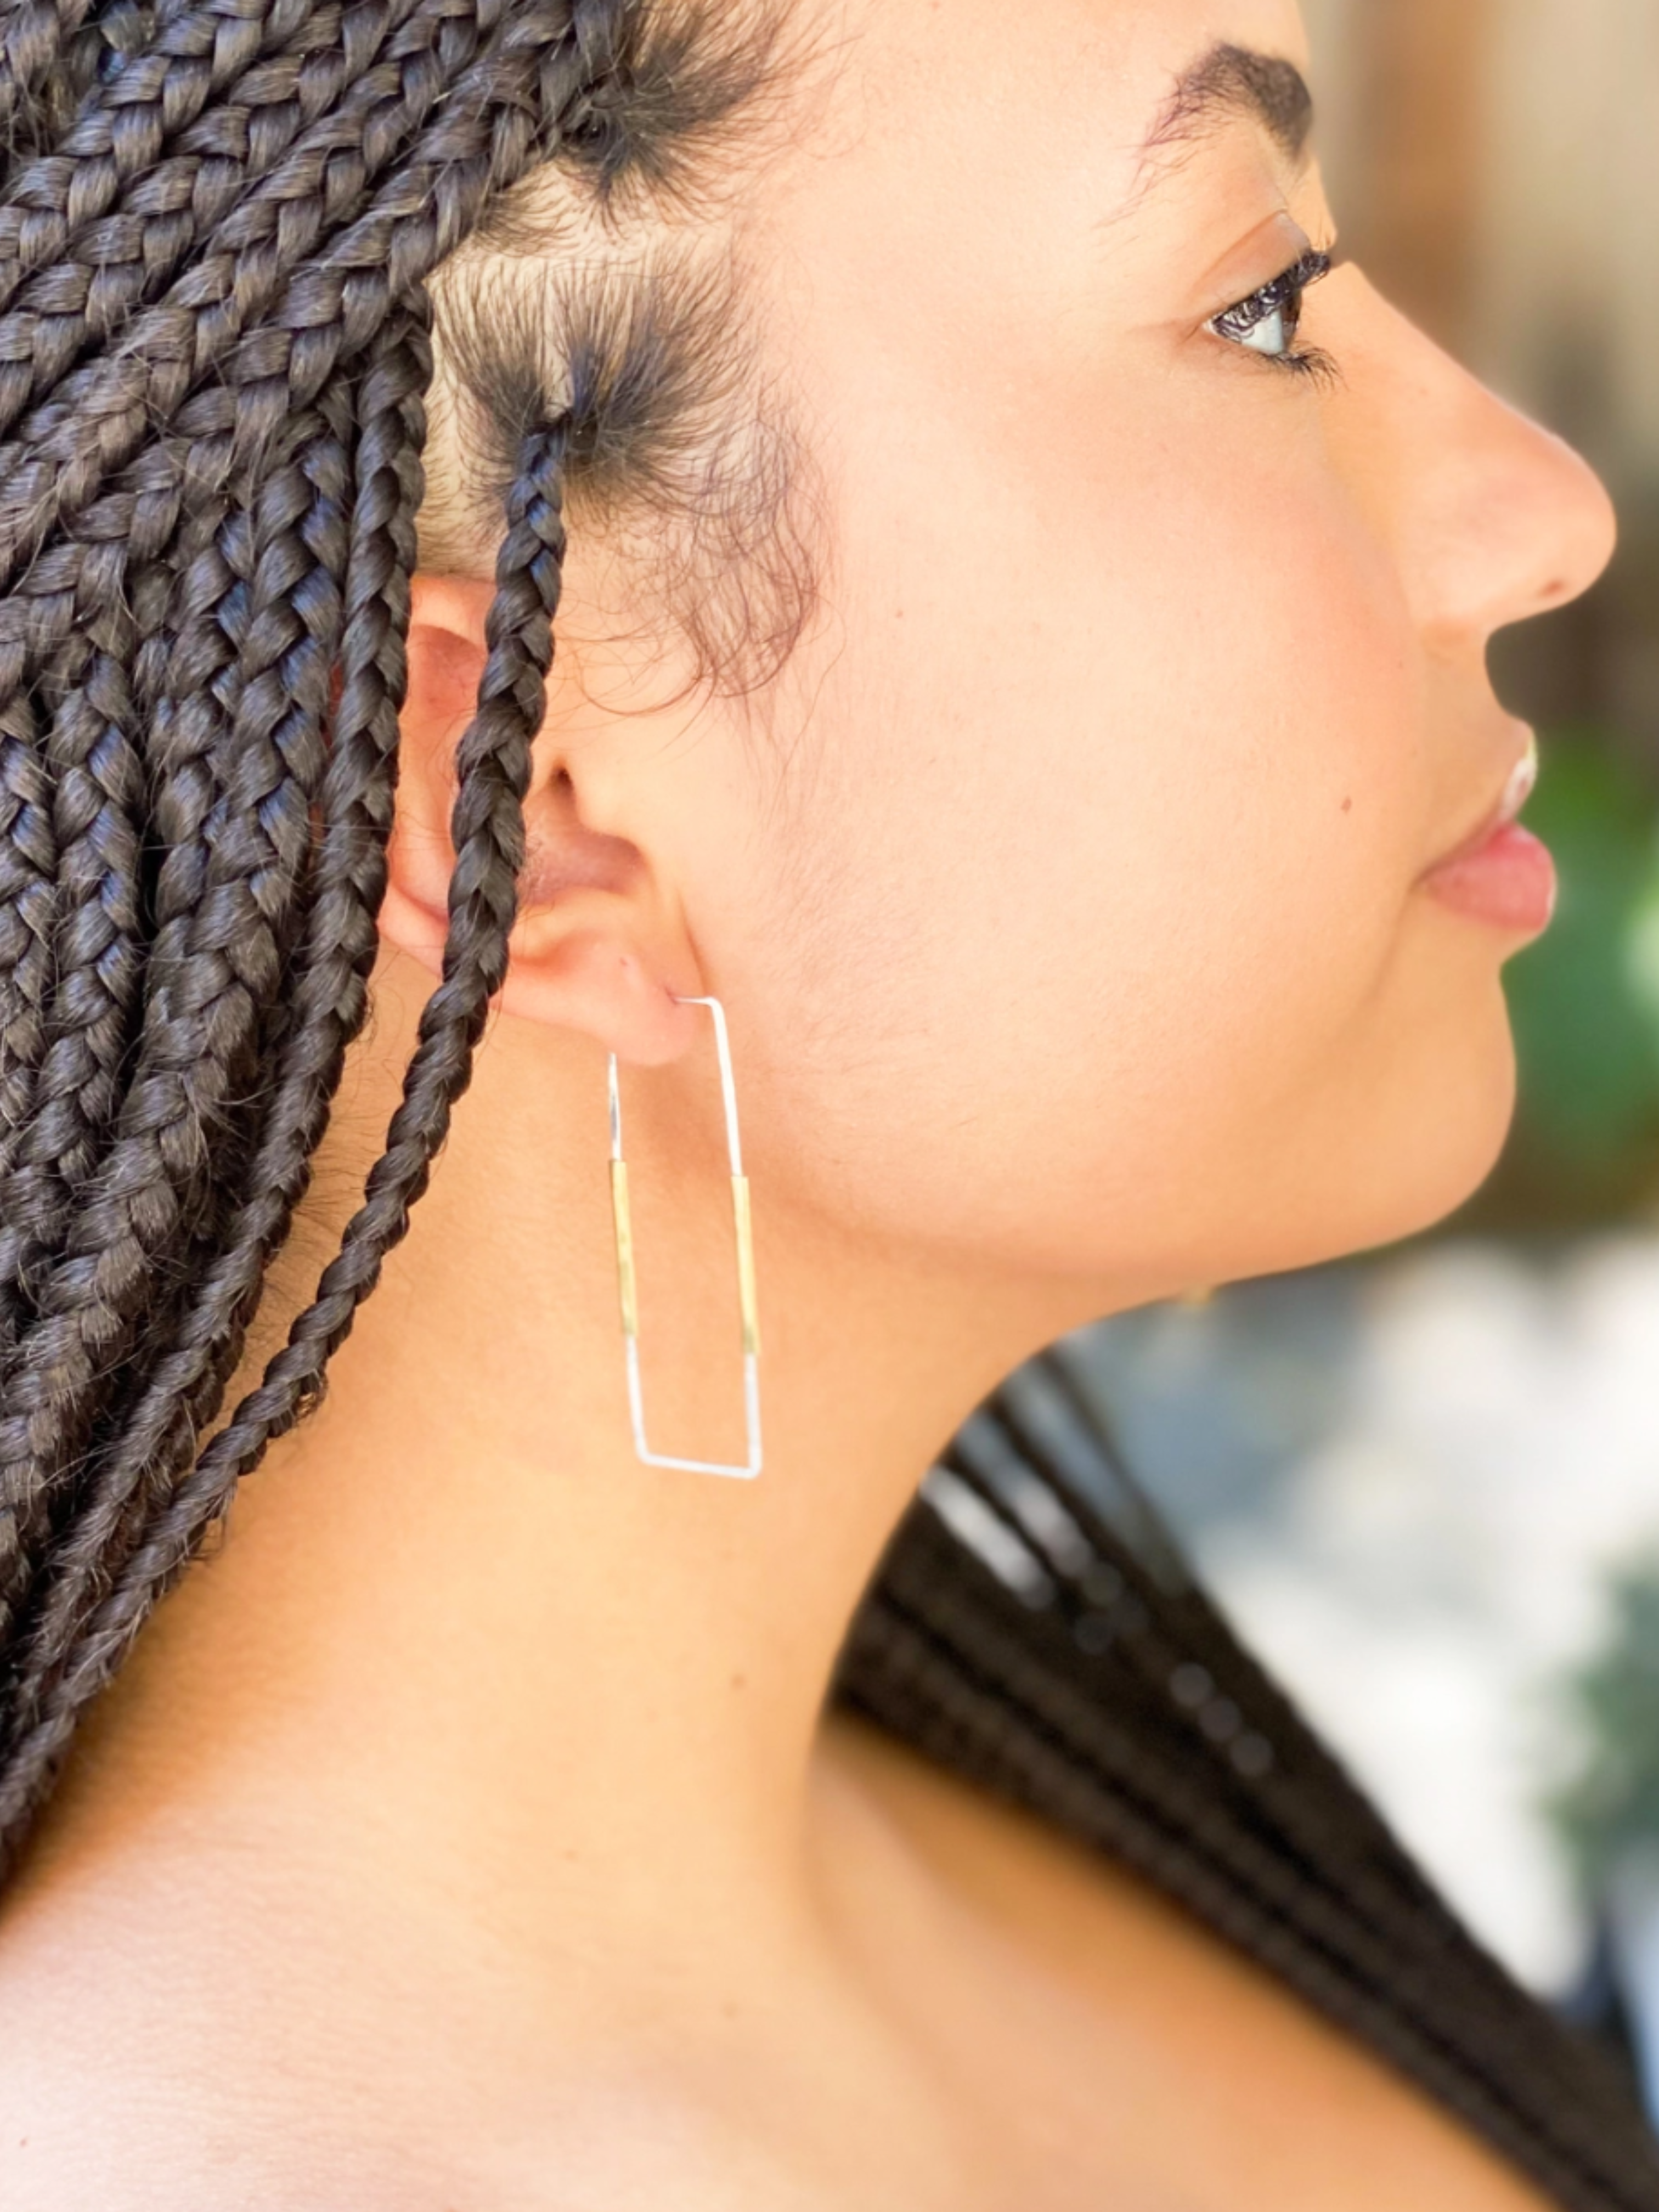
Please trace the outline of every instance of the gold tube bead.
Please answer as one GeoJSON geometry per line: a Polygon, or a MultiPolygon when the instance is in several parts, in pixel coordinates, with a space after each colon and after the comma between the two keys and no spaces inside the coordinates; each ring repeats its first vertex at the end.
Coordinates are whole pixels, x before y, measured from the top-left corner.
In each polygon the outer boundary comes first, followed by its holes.
{"type": "Polygon", "coordinates": [[[611,1161],[611,1185],[616,1244],[622,1326],[625,1336],[637,1339],[639,1333],[637,1291],[626,1162],[614,1158],[611,1161]]]}
{"type": "Polygon", "coordinates": [[[756,1279],[749,1184],[746,1176],[738,1176],[732,1177],[736,1235],[743,1349],[745,1353],[757,1353],[760,1349],[756,1285],[756,1279]]]}

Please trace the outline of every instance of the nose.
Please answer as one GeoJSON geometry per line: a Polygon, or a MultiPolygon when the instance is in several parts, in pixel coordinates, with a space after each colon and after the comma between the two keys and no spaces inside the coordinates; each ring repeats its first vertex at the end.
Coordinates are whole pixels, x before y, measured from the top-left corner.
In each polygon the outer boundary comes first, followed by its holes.
{"type": "Polygon", "coordinates": [[[1367,474],[1388,509],[1404,586],[1420,629],[1428,638],[1484,646],[1496,630],[1566,604],[1588,590],[1606,568],[1614,549],[1618,527],[1610,497],[1590,465],[1567,444],[1498,397],[1371,290],[1365,344],[1375,352],[1365,382],[1369,401],[1387,421],[1372,420],[1367,474]]]}

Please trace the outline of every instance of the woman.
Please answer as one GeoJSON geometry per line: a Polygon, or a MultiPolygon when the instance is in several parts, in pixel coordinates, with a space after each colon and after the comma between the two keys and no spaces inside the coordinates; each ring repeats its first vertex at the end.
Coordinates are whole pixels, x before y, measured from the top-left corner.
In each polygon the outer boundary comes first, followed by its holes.
{"type": "Polygon", "coordinates": [[[1442,1216],[1486,1172],[1511,1109],[1501,964],[1547,921],[1548,860],[1515,823],[1533,756],[1483,672],[1491,633],[1582,592],[1608,557],[1608,504],[1581,462],[1471,382],[1340,260],[1310,147],[1302,33],[1289,0],[855,0],[45,1],[8,12],[4,291],[4,1613],[0,2167],[8,2212],[204,2207],[1470,2207],[1659,2204],[1659,2171],[1620,2094],[1474,1949],[1198,1597],[1066,1492],[1066,1450],[1101,1448],[1051,1366],[1053,1439],[1011,1399],[964,1431],[932,1495],[1003,1581],[921,1506],[860,1600],[920,1480],[1000,1377],[1092,1316],[1392,1238],[1442,1216]],[[732,1125],[753,1208],[753,1285],[733,1291],[732,1125]],[[1055,1462],[1036,1498],[985,1475],[1001,1448],[1055,1462]]]}

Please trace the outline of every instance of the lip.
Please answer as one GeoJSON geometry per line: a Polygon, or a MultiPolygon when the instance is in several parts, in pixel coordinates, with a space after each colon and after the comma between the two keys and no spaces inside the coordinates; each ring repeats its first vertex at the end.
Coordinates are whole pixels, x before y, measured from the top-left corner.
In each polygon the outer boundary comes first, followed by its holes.
{"type": "Polygon", "coordinates": [[[1445,907],[1522,936],[1537,936],[1548,927],[1555,908],[1558,889],[1553,860],[1540,840],[1519,825],[1517,817],[1535,788],[1539,771],[1536,734],[1528,731],[1526,748],[1511,769],[1498,800],[1475,830],[1426,871],[1420,882],[1445,907]]]}

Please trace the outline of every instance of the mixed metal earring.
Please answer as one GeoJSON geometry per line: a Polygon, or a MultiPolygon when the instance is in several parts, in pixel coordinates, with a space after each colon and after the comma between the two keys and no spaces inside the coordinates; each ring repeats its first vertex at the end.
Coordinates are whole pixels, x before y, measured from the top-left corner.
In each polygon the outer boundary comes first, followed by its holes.
{"type": "Polygon", "coordinates": [[[757,1476],[762,1468],[758,1372],[759,1342],[749,1185],[742,1166],[734,1080],[724,1010],[717,998],[683,998],[678,1003],[707,1006],[712,1015],[719,1060],[732,1193],[748,1455],[744,1463],[709,1462],[654,1452],[647,1442],[640,1365],[638,1299],[626,1163],[623,1156],[618,1064],[613,1053],[609,1063],[611,1148],[610,1170],[627,1382],[635,1446],[639,1459],[647,1465],[747,1480],[757,1476]]]}

